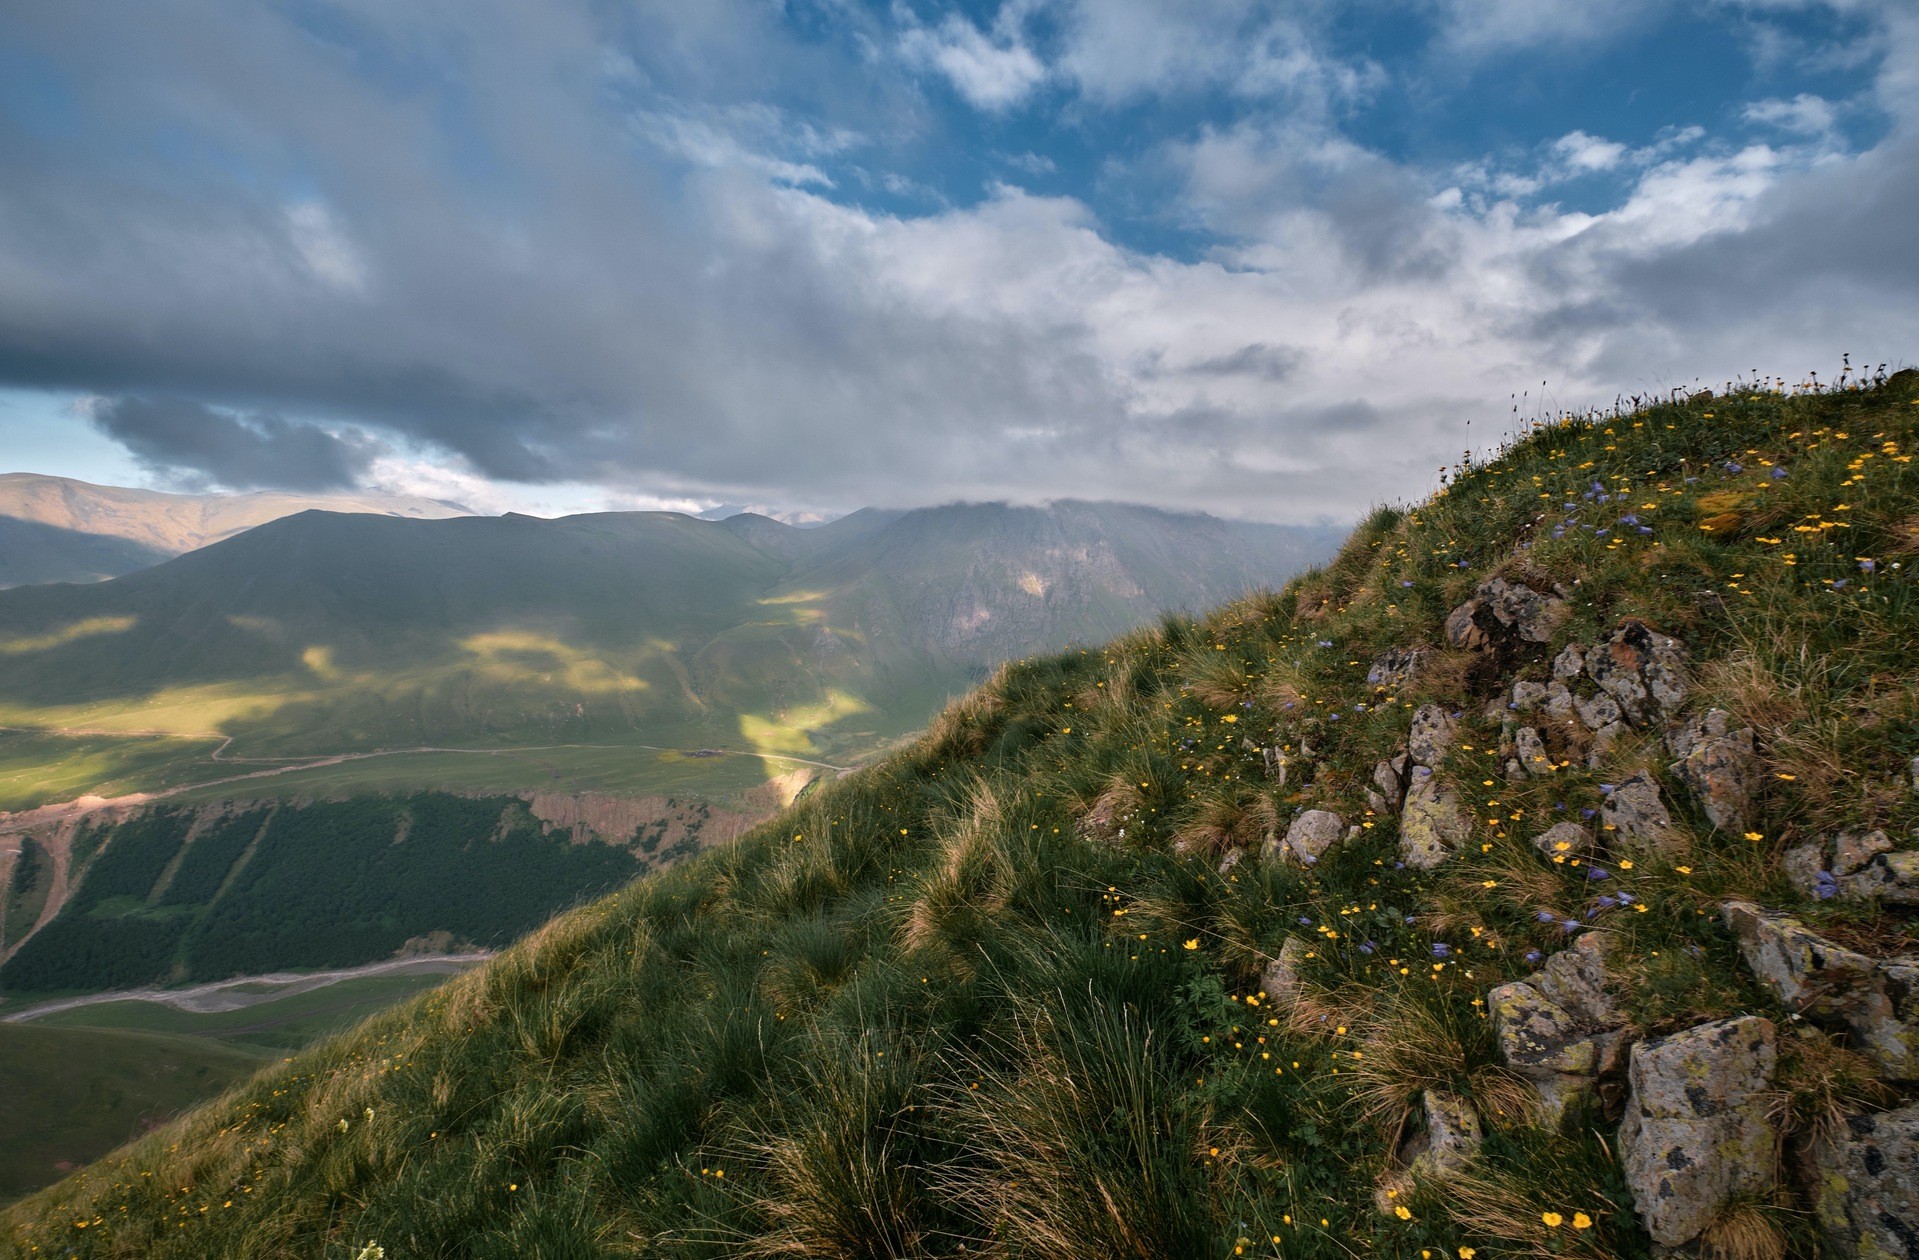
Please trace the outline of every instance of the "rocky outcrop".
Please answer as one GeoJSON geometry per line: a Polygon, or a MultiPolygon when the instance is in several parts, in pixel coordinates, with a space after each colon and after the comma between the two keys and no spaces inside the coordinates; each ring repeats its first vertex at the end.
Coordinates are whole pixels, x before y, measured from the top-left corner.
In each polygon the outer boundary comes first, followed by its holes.
{"type": "Polygon", "coordinates": [[[1821,900],[1835,898],[1876,901],[1887,906],[1919,906],[1919,851],[1895,851],[1892,840],[1883,830],[1843,833],[1829,841],[1812,840],[1794,847],[1785,854],[1784,865],[1789,879],[1804,896],[1821,900]]]}
{"type": "Polygon", "coordinates": [[[1261,986],[1263,993],[1268,1000],[1291,1001],[1298,996],[1300,984],[1299,970],[1309,952],[1308,946],[1303,939],[1289,935],[1282,945],[1278,955],[1268,962],[1262,973],[1261,986]]]}
{"type": "Polygon", "coordinates": [[[1392,649],[1382,654],[1372,662],[1367,675],[1367,682],[1376,687],[1392,688],[1404,685],[1412,679],[1424,654],[1425,650],[1415,647],[1392,649]]]}
{"type": "Polygon", "coordinates": [[[1635,841],[1664,856],[1675,856],[1683,850],[1683,840],[1673,829],[1671,818],[1657,785],[1648,774],[1641,772],[1618,784],[1605,796],[1601,809],[1601,823],[1617,837],[1635,841]]]}
{"type": "Polygon", "coordinates": [[[1443,862],[1470,836],[1470,823],[1455,791],[1441,782],[1437,774],[1428,766],[1416,765],[1411,768],[1410,779],[1401,813],[1399,833],[1400,861],[1415,869],[1429,870],[1443,862]]]}
{"type": "Polygon", "coordinates": [[[1345,834],[1345,824],[1338,814],[1325,810],[1308,810],[1292,821],[1283,840],[1276,847],[1277,853],[1289,859],[1307,865],[1315,864],[1325,852],[1345,834]]]}
{"type": "Polygon", "coordinates": [[[1556,824],[1533,839],[1532,846],[1543,855],[1556,863],[1563,863],[1570,859],[1588,857],[1594,848],[1592,833],[1580,824],[1568,821],[1556,824]]]}
{"type": "Polygon", "coordinates": [[[1792,917],[1769,913],[1748,902],[1730,902],[1721,907],[1724,919],[1736,938],[1748,969],[1789,1008],[1815,1024],[1847,1031],[1854,1048],[1867,1057],[1890,1080],[1919,1081],[1919,957],[1875,959],[1843,947],[1816,934],[1792,917]]]}
{"type": "Polygon", "coordinates": [[[1566,601],[1558,596],[1540,594],[1524,584],[1495,577],[1477,588],[1472,598],[1455,608],[1446,619],[1445,634],[1451,646],[1472,650],[1484,650],[1519,643],[1547,644],[1566,613],[1566,601]]]}
{"type": "Polygon", "coordinates": [[[1703,1024],[1673,1035],[1635,1045],[1630,1054],[1628,1102],[1619,1135],[1621,1162],[1640,1216],[1655,1244],[1678,1248],[1695,1240],[1735,1196],[1764,1193],[1774,1185],[1776,1128],[1769,1116],[1768,1094],[1776,1061],[1774,1024],[1760,1016],[1743,1016],[1703,1024]]]}
{"type": "Polygon", "coordinates": [[[1645,725],[1650,719],[1674,713],[1683,703],[1689,690],[1685,673],[1686,652],[1677,640],[1653,631],[1642,622],[1630,619],[1607,641],[1584,650],[1582,657],[1585,675],[1618,706],[1625,720],[1635,726],[1645,725]]]}
{"type": "Polygon", "coordinates": [[[1874,899],[1882,904],[1908,907],[1919,906],[1919,851],[1879,852],[1861,870],[1839,878],[1839,888],[1844,895],[1862,899],[1874,899]]]}
{"type": "Polygon", "coordinates": [[[1671,775],[1690,789],[1715,828],[1736,834],[1749,830],[1756,764],[1753,732],[1749,728],[1731,729],[1731,716],[1722,709],[1714,709],[1678,728],[1669,736],[1668,745],[1677,760],[1669,767],[1671,775]]]}
{"type": "Polygon", "coordinates": [[[1526,776],[1537,778],[1551,774],[1554,769],[1554,764],[1539,733],[1534,727],[1520,727],[1515,734],[1514,741],[1517,765],[1526,776]]]}
{"type": "Polygon", "coordinates": [[[1606,990],[1606,958],[1611,943],[1606,935],[1592,932],[1546,961],[1542,968],[1525,979],[1498,986],[1487,997],[1501,1060],[1535,1083],[1547,1120],[1555,1121],[1574,1098],[1591,1090],[1601,1078],[1618,1074],[1626,1036],[1624,1019],[1606,990]]]}
{"type": "Polygon", "coordinates": [[[1481,1122],[1474,1106],[1465,1098],[1449,1092],[1426,1089],[1422,1095],[1421,1110],[1424,1121],[1423,1130],[1401,1153],[1414,1175],[1428,1178],[1442,1176],[1463,1169],[1479,1151],[1483,1138],[1481,1122]]]}
{"type": "Polygon", "coordinates": [[[1844,1138],[1827,1145],[1818,1154],[1812,1196],[1818,1219],[1841,1254],[1856,1256],[1864,1260],[1908,1260],[1919,1255],[1919,1104],[1893,1111],[1850,1118],[1844,1138]]]}
{"type": "Polygon", "coordinates": [[[1419,708],[1413,715],[1408,736],[1407,755],[1411,763],[1437,769],[1456,740],[1456,721],[1446,709],[1436,704],[1427,704],[1419,708]]]}

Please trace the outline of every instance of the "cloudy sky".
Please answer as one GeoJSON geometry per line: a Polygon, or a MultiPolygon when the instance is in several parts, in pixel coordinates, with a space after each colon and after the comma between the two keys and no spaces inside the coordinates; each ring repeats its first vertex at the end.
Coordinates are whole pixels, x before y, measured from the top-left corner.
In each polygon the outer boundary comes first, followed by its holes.
{"type": "Polygon", "coordinates": [[[383,488],[457,498],[486,510],[741,503],[828,511],[975,498],[1108,497],[1281,521],[1337,518],[1429,489],[1440,466],[1529,414],[1757,371],[1790,378],[1919,356],[1919,6],[1908,0],[987,0],[151,0],[10,0],[0,8],[0,467],[166,487],[383,488]]]}

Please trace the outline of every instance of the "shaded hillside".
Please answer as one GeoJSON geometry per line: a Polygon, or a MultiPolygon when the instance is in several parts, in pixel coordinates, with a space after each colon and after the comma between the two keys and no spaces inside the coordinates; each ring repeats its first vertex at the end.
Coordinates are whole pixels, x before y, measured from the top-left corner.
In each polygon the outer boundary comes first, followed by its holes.
{"type": "Polygon", "coordinates": [[[1919,1208],[1919,1011],[1911,1001],[1919,886],[1919,690],[1909,666],[1919,620],[1910,566],[1919,561],[1919,372],[1872,390],[1793,396],[1754,392],[1541,427],[1428,503],[1374,513],[1326,569],[1196,619],[1175,616],[1099,648],[1007,665],[900,754],[823,788],[742,840],[557,919],[488,966],[287,1064],[11,1211],[6,1226],[21,1256],[557,1256],[1650,1257],[1658,1246],[1737,1256],[1898,1255],[1919,1208]]]}
{"type": "Polygon", "coordinates": [[[0,515],[0,588],[48,582],[97,582],[161,562],[172,554],[128,539],[84,532],[0,515]]]}
{"type": "Polygon", "coordinates": [[[587,741],[643,731],[660,739],[713,740],[779,753],[808,753],[837,726],[867,738],[911,730],[944,698],[1005,657],[1109,636],[1171,608],[1197,607],[1288,576],[1325,551],[1326,532],[1243,525],[1111,505],[1063,504],[1044,510],[987,506],[857,514],[819,529],[797,529],[754,516],[713,523],[667,513],[613,513],[544,520],[516,515],[431,521],[310,511],[278,522],[100,586],[27,588],[0,595],[0,721],[22,726],[221,732],[237,736],[236,753],[307,752],[432,743],[587,741]]]}

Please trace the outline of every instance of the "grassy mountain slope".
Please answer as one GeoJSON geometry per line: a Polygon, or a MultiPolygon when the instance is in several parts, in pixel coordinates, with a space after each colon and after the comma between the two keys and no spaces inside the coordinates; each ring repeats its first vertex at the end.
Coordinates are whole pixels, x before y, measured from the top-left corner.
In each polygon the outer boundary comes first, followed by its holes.
{"type": "Polygon", "coordinates": [[[88,533],[37,522],[0,516],[0,588],[47,582],[89,582],[100,581],[155,564],[172,554],[131,540],[88,533]]]}
{"type": "Polygon", "coordinates": [[[0,587],[42,582],[89,582],[134,571],[163,559],[213,543],[271,520],[313,509],[431,518],[466,514],[459,505],[411,497],[374,494],[302,495],[276,492],[188,495],[97,485],[73,479],[26,473],[0,473],[0,587]],[[34,551],[21,550],[30,540],[34,551]]]}
{"type": "Polygon", "coordinates": [[[310,511],[109,583],[22,589],[0,595],[0,722],[19,727],[234,735],[233,755],[293,755],[431,744],[718,742],[776,753],[820,755],[813,736],[873,741],[913,729],[946,697],[1006,655],[1104,636],[1172,607],[1203,605],[1293,573],[1321,552],[1322,535],[1096,504],[1038,510],[991,506],[861,514],[809,531],[751,516],[713,523],[667,513],[614,513],[545,520],[516,516],[428,521],[310,511]],[[1175,554],[1208,554],[1204,564],[1174,565],[1175,554]]]}
{"type": "MultiPolygon", "coordinates": [[[[1878,388],[1798,397],[1756,392],[1538,428],[1416,509],[1375,512],[1328,568],[1195,620],[1175,617],[1097,649],[1016,663],[948,710],[915,746],[820,791],[744,839],[556,920],[489,965],[283,1065],[9,1212],[5,1225],[18,1255],[159,1256],[424,1256],[1647,1256],[1651,1250],[1618,1159],[1618,1098],[1602,1090],[1552,1125],[1494,1044],[1487,994],[1588,935],[1611,941],[1607,985],[1639,1036],[1742,1011],[1771,1015],[1781,1032],[1775,1109],[1784,1148],[1903,1098],[1843,1036],[1797,1022],[1744,969],[1716,909],[1730,895],[1793,910],[1815,929],[1874,956],[1913,947],[1912,921],[1870,902],[1819,898],[1788,878],[1786,858],[1808,839],[1872,826],[1904,839],[1919,818],[1907,764],[1919,748],[1912,565],[1919,561],[1919,373],[1878,388]],[[1553,727],[1543,765],[1510,771],[1505,701],[1516,681],[1542,685],[1567,645],[1602,643],[1634,617],[1686,645],[1689,714],[1720,708],[1759,736],[1746,829],[1720,830],[1669,772],[1659,729],[1634,726],[1600,749],[1576,722],[1553,727]],[[1431,703],[1456,716],[1450,751],[1428,754],[1463,811],[1446,860],[1429,871],[1404,863],[1400,818],[1366,805],[1373,766],[1408,746],[1414,712],[1431,703]],[[1637,770],[1664,784],[1674,817],[1656,845],[1607,829],[1585,860],[1555,863],[1530,844],[1544,825],[1599,810],[1637,770]],[[1430,1088],[1472,1103],[1487,1129],[1479,1152],[1448,1177],[1407,1176],[1399,1148],[1430,1088]],[[1567,594],[1548,633],[1487,647],[1449,617],[1495,576],[1567,594]],[[1304,866],[1264,852],[1309,809],[1334,810],[1357,829],[1304,866]],[[1297,975],[1284,1000],[1261,991],[1280,959],[1297,975]],[[1425,654],[1408,676],[1382,668],[1409,647],[1425,654]]],[[[1727,1255],[1815,1254],[1813,1219],[1789,1196],[1736,1201],[1708,1235],[1727,1255]]]]}

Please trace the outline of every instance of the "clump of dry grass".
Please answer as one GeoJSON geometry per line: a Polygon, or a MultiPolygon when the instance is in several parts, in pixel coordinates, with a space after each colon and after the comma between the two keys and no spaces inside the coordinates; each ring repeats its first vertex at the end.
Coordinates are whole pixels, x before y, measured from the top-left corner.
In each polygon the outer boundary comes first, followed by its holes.
{"type": "Polygon", "coordinates": [[[1755,1201],[1746,1200],[1729,1205],[1701,1234],[1698,1245],[1700,1255],[1708,1260],[1784,1260],[1788,1253],[1789,1239],[1779,1220],[1779,1208],[1755,1201]]]}
{"type": "Polygon", "coordinates": [[[969,791],[966,817],[947,832],[942,844],[943,858],[924,884],[900,925],[896,938],[910,953],[953,945],[982,926],[982,921],[1002,911],[1016,876],[1012,862],[1000,841],[1006,805],[990,783],[977,779],[969,791]]]}
{"type": "Polygon", "coordinates": [[[1512,1123],[1528,1123],[1536,1113],[1537,1095],[1525,1079],[1491,1060],[1485,1025],[1470,1015],[1462,1015],[1438,996],[1415,995],[1402,991],[1353,1018],[1352,1028],[1361,1045],[1361,1056],[1349,1069],[1354,1078],[1352,1099],[1365,1121],[1389,1135],[1388,1149],[1395,1149],[1424,1091],[1463,1092],[1472,1097],[1484,1120],[1503,1118],[1512,1123]]]}
{"type": "Polygon", "coordinates": [[[1197,854],[1216,857],[1233,848],[1256,848],[1275,833],[1279,819],[1278,803],[1268,794],[1251,791],[1238,783],[1221,784],[1201,799],[1175,827],[1172,838],[1173,852],[1183,854],[1197,854]]]}
{"type": "MultiPolygon", "coordinates": [[[[1609,1230],[1569,1228],[1568,1211],[1558,1211],[1559,1224],[1548,1224],[1537,1187],[1513,1172],[1481,1166],[1465,1169],[1446,1182],[1446,1206],[1452,1218],[1467,1237],[1492,1240],[1501,1245],[1499,1255],[1527,1260],[1552,1260],[1569,1256],[1608,1260],[1617,1254],[1609,1230]]],[[[1562,1186],[1549,1203],[1564,1204],[1571,1197],[1562,1186]]],[[[1595,1192],[1588,1199],[1596,1205],[1604,1200],[1595,1192]]]]}
{"type": "Polygon", "coordinates": [[[1104,788],[1081,813],[1079,831],[1088,838],[1111,841],[1122,838],[1126,826],[1142,817],[1147,806],[1143,792],[1139,784],[1125,773],[1116,773],[1108,779],[1104,788]]]}

